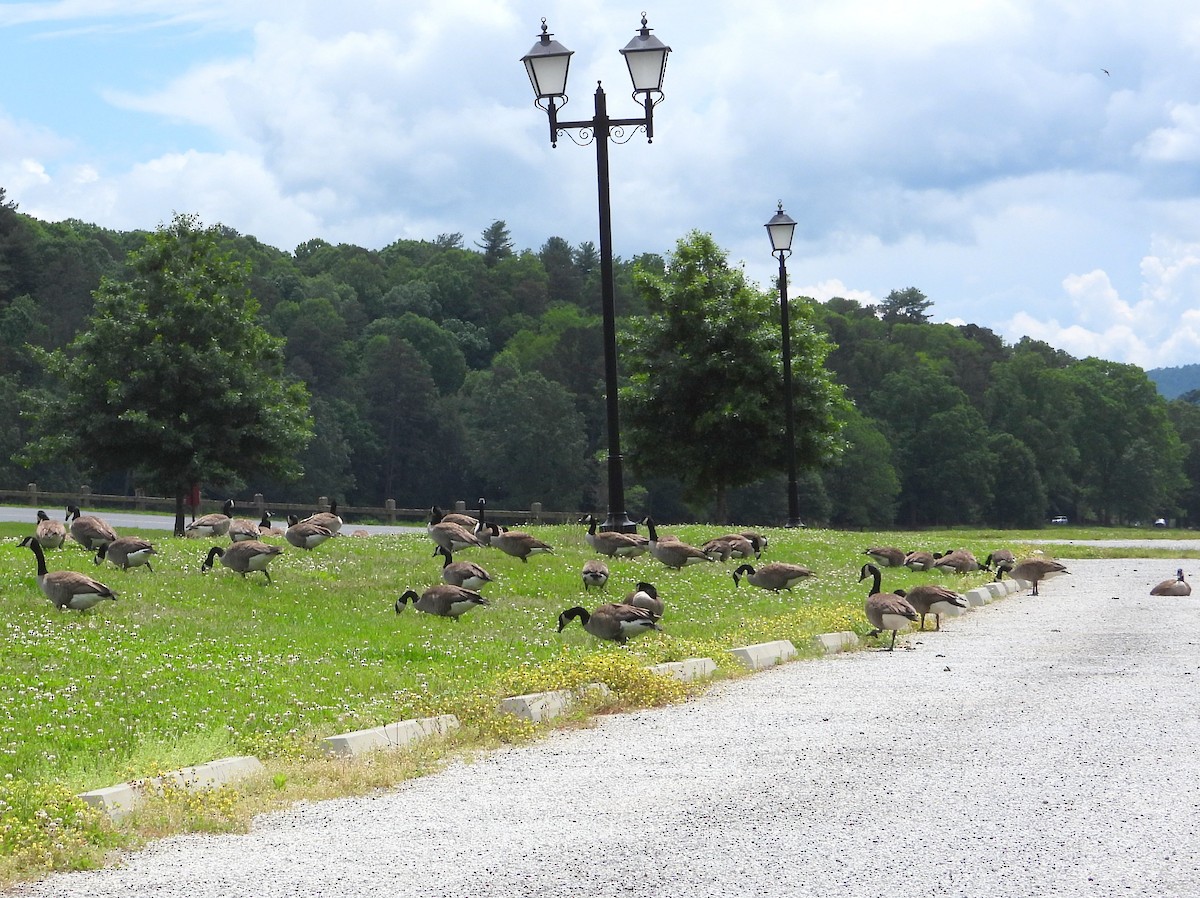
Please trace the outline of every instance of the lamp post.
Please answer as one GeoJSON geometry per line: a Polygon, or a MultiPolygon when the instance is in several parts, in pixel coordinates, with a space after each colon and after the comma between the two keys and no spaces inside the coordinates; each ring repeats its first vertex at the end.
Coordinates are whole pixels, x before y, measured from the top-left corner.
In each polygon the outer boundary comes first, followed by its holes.
{"type": "Polygon", "coordinates": [[[594,116],[591,120],[559,121],[558,112],[568,102],[566,87],[571,51],[552,39],[544,19],[538,41],[522,59],[535,94],[535,105],[547,112],[551,145],[556,148],[559,135],[564,133],[580,146],[595,142],[597,164],[599,232],[608,445],[608,516],[600,529],[634,532],[637,525],[626,516],[617,399],[616,331],[608,151],[609,139],[624,144],[639,128],[644,128],[649,143],[653,138],[653,108],[663,97],[661,89],[669,47],[651,35],[644,13],[640,30],[620,52],[625,58],[633,84],[633,97],[644,108],[643,116],[636,118],[613,119],[608,117],[605,92],[599,82],[595,94],[594,116]],[[626,127],[633,129],[626,137],[626,127]],[[579,131],[577,139],[571,131],[579,131]]]}
{"type": "Polygon", "coordinates": [[[778,286],[780,297],[780,307],[785,408],[785,448],[788,484],[788,517],[787,526],[793,528],[802,526],[799,516],[795,448],[793,389],[791,364],[790,327],[789,307],[787,291],[786,257],[791,254],[791,248],[796,222],[784,212],[780,200],[777,212],[765,226],[768,231],[773,253],[779,260],[778,286]]]}

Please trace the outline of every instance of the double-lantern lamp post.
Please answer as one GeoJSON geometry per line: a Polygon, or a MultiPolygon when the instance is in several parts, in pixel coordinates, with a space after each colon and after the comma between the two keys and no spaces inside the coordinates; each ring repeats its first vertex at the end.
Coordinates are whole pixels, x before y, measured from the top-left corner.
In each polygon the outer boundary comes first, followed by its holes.
{"type": "Polygon", "coordinates": [[[795,451],[793,388],[791,363],[790,328],[789,306],[787,291],[786,257],[791,254],[791,248],[796,222],[784,212],[780,201],[777,212],[765,225],[771,242],[772,252],[779,260],[778,286],[780,297],[780,310],[782,337],[782,352],[785,407],[785,448],[788,484],[788,517],[787,526],[792,528],[802,526],[799,515],[795,451]]]}
{"type": "Polygon", "coordinates": [[[559,135],[565,133],[581,146],[594,141],[596,148],[599,212],[599,229],[608,448],[608,515],[600,529],[633,532],[637,525],[627,517],[625,506],[617,397],[616,329],[608,151],[609,139],[624,143],[640,128],[644,128],[649,143],[653,138],[653,108],[663,98],[662,85],[669,48],[651,34],[643,12],[640,31],[620,52],[625,58],[633,84],[633,97],[644,108],[643,116],[635,118],[613,119],[608,117],[605,92],[599,82],[595,94],[594,116],[591,120],[559,121],[558,112],[567,102],[566,85],[571,52],[551,37],[544,18],[539,40],[522,59],[535,94],[535,104],[548,114],[551,145],[556,147],[559,135]],[[632,128],[629,137],[625,137],[625,127],[632,128]],[[571,135],[570,131],[579,131],[579,139],[571,135]]]}

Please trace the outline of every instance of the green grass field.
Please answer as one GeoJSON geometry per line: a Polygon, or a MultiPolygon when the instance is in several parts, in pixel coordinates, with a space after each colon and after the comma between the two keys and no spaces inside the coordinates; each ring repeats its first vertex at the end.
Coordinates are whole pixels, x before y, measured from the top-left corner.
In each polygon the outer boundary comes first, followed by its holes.
{"type": "MultiPolygon", "coordinates": [[[[156,544],[155,571],[93,566],[91,555],[72,543],[47,553],[49,568],[83,571],[110,585],[120,596],[87,612],[57,611],[36,586],[34,554],[16,543],[33,525],[0,524],[0,590],[5,610],[0,649],[0,881],[50,868],[85,866],[125,836],[75,806],[74,793],[230,755],[254,754],[265,762],[288,800],[387,783],[331,782],[319,744],[325,736],[439,712],[459,715],[465,739],[478,745],[523,735],[522,727],[497,717],[494,704],[503,696],[604,680],[614,692],[611,707],[650,705],[683,698],[683,687],[642,673],[644,665],[698,656],[713,657],[727,675],[740,672],[725,651],[740,645],[787,638],[803,651],[817,632],[869,629],[861,610],[867,585],[856,582],[865,547],[882,542],[908,549],[970,548],[980,558],[1002,546],[1027,555],[1029,538],[1086,539],[1091,532],[1075,528],[1019,534],[982,531],[868,534],[815,530],[770,530],[771,545],[762,559],[801,562],[819,574],[790,593],[775,594],[732,581],[733,561],[671,571],[650,557],[608,560],[613,575],[605,595],[584,592],[578,571],[593,554],[580,527],[529,527],[556,550],[523,563],[492,549],[475,549],[458,556],[482,563],[497,581],[484,591],[492,603],[455,621],[392,608],[399,593],[440,582],[440,565],[426,536],[338,538],[308,553],[289,546],[272,565],[272,585],[257,573],[245,578],[220,566],[201,574],[200,565],[212,541],[176,539],[159,530],[137,532],[156,544]],[[596,640],[575,623],[556,633],[558,612],[577,604],[590,607],[623,597],[639,579],[654,582],[666,604],[662,634],[653,633],[624,647],[596,640]],[[49,830],[37,810],[61,808],[49,830]],[[322,781],[306,792],[306,779],[322,781]]],[[[964,590],[991,578],[985,571],[963,577],[885,570],[885,590],[933,580],[964,590]]],[[[691,525],[660,528],[697,544],[726,528],[691,525]]],[[[142,828],[143,834],[210,825],[178,819],[142,828]]],[[[1104,538],[1175,536],[1138,530],[1095,534],[1104,538]]],[[[1131,554],[1064,546],[1046,554],[1131,554]]],[[[125,835],[139,831],[136,817],[125,835]]]]}

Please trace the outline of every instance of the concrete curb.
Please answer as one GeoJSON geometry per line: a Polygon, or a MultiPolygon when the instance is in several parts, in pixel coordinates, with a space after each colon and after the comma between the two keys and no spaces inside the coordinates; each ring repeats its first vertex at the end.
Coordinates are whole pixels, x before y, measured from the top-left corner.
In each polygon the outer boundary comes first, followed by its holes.
{"type": "Polygon", "coordinates": [[[791,641],[781,640],[728,650],[733,656],[751,670],[765,669],[795,658],[798,653],[791,641]]]}
{"type": "Polygon", "coordinates": [[[326,754],[342,757],[352,757],[384,749],[397,749],[429,737],[443,736],[459,728],[460,723],[456,715],[442,715],[434,717],[406,720],[374,728],[346,733],[326,738],[324,742],[326,754]]]}
{"type": "Polygon", "coordinates": [[[571,710],[582,696],[597,692],[603,695],[609,695],[609,690],[607,686],[598,683],[587,685],[578,690],[561,690],[535,693],[505,698],[498,704],[498,710],[502,713],[510,714],[534,723],[539,723],[561,715],[571,710]]]}
{"type": "Polygon", "coordinates": [[[814,637],[814,641],[824,654],[833,654],[857,648],[861,643],[856,633],[849,631],[839,631],[831,633],[819,634],[814,637]]]}
{"type": "Polygon", "coordinates": [[[165,786],[173,786],[193,791],[223,786],[248,778],[262,772],[265,768],[257,758],[250,756],[237,756],[212,761],[193,767],[184,768],[145,780],[130,782],[82,793],[78,797],[116,820],[132,811],[150,795],[165,786]]]}
{"type": "Polygon", "coordinates": [[[683,682],[710,677],[716,671],[717,665],[711,658],[693,658],[675,662],[666,662],[646,667],[646,670],[658,675],[671,677],[683,682]]]}

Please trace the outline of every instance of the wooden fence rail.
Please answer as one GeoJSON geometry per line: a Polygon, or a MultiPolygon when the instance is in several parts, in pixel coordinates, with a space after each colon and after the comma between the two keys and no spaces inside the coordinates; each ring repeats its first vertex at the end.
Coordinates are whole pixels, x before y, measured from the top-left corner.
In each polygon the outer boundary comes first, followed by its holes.
{"type": "MultiPolygon", "coordinates": [[[[44,491],[31,482],[24,490],[0,489],[0,504],[24,505],[37,509],[64,509],[69,505],[78,505],[82,510],[110,509],[124,511],[141,511],[174,514],[175,498],[150,496],[137,489],[133,495],[94,494],[86,484],[74,492],[44,491]]],[[[400,508],[394,499],[387,499],[383,506],[353,506],[338,504],[338,513],[345,519],[363,523],[376,522],[390,524],[420,524],[429,521],[429,508],[400,508]]],[[[328,497],[318,497],[314,505],[268,502],[262,493],[257,493],[249,500],[233,497],[240,514],[246,517],[261,517],[264,511],[281,520],[293,513],[303,517],[317,511],[327,511],[330,503],[328,497]]],[[[547,524],[575,523],[581,517],[579,512],[546,511],[540,503],[533,503],[529,510],[494,509],[487,507],[486,519],[505,525],[524,523],[547,524]]],[[[225,499],[202,499],[197,514],[221,511],[225,499]]],[[[447,511],[471,513],[464,500],[457,500],[447,511]]]]}

